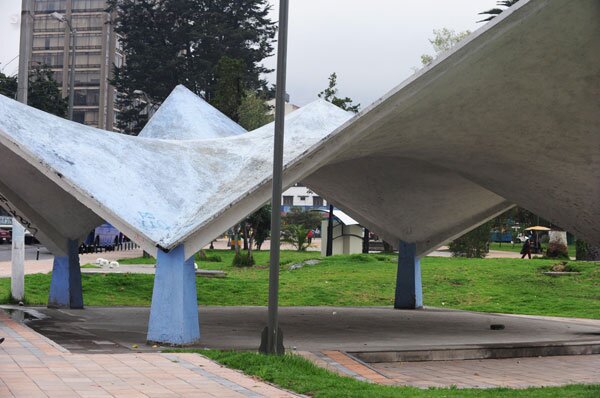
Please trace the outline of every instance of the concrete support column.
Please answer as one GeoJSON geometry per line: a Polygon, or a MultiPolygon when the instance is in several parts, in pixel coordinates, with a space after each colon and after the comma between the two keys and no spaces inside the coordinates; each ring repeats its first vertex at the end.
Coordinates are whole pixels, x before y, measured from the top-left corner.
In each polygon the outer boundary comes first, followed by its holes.
{"type": "Polygon", "coordinates": [[[177,346],[193,344],[200,339],[196,285],[196,278],[193,257],[186,259],[183,244],[168,252],[158,250],[157,261],[147,338],[148,342],[177,346]]]}
{"type": "Polygon", "coordinates": [[[399,309],[413,309],[422,308],[423,304],[422,299],[422,288],[420,262],[420,258],[416,256],[416,244],[400,241],[399,246],[398,266],[394,308],[399,309]]]}
{"type": "Polygon", "coordinates": [[[24,296],[24,264],[25,244],[24,240],[25,230],[23,226],[13,217],[12,228],[12,242],[11,265],[11,297],[17,302],[23,301],[24,296]]]}
{"type": "Polygon", "coordinates": [[[77,240],[68,240],[68,256],[56,256],[54,259],[51,283],[48,304],[48,308],[60,308],[83,309],[83,303],[81,273],[79,258],[79,246],[77,240]]]}

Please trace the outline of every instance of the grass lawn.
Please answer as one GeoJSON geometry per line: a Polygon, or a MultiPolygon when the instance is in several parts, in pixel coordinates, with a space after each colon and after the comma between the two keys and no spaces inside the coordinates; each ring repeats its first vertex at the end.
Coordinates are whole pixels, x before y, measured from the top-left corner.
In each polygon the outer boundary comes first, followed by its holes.
{"type": "MultiPolygon", "coordinates": [[[[422,261],[424,302],[429,306],[491,312],[573,317],[600,318],[600,264],[588,262],[569,262],[580,271],[581,275],[562,277],[550,277],[542,274],[541,269],[557,262],[552,260],[480,259],[445,258],[426,257],[422,261]]],[[[285,306],[389,306],[393,304],[396,270],[396,256],[380,254],[324,257],[319,265],[305,267],[292,271],[288,270],[289,264],[310,258],[319,258],[319,253],[284,251],[282,255],[282,269],[280,283],[280,305],[285,306]]],[[[232,268],[231,263],[232,253],[228,251],[206,251],[209,256],[219,256],[222,261],[198,262],[202,268],[226,270],[227,278],[198,278],[198,303],[204,305],[267,305],[268,252],[255,252],[257,266],[250,268],[232,268]]],[[[145,306],[150,305],[154,275],[130,274],[82,274],[85,305],[108,306],[114,305],[145,306]]],[[[50,274],[26,275],[26,299],[29,304],[46,304],[50,281],[50,274]]],[[[9,278],[0,278],[0,303],[8,300],[9,278]]]]}
{"type": "MultiPolygon", "coordinates": [[[[510,243],[503,243],[492,242],[490,245],[490,250],[507,251],[519,253],[521,249],[523,244],[519,243],[512,244],[510,243]]],[[[568,253],[570,257],[575,257],[576,253],[576,248],[575,244],[570,244],[572,245],[568,245],[568,253]]],[[[545,250],[547,248],[547,244],[542,244],[545,250]]],[[[537,254],[537,255],[541,256],[541,254],[537,254]]]]}
{"type": "Polygon", "coordinates": [[[433,398],[452,397],[482,397],[486,398],[505,397],[542,398],[557,397],[600,397],[600,385],[573,385],[564,387],[534,388],[516,390],[504,388],[494,389],[444,389],[434,388],[425,390],[409,387],[393,387],[367,383],[341,376],[320,368],[308,361],[296,355],[268,356],[254,353],[206,350],[184,350],[188,352],[197,352],[231,368],[238,369],[249,375],[256,376],[264,380],[293,391],[318,398],[349,398],[378,397],[382,398],[405,397],[433,398]]]}

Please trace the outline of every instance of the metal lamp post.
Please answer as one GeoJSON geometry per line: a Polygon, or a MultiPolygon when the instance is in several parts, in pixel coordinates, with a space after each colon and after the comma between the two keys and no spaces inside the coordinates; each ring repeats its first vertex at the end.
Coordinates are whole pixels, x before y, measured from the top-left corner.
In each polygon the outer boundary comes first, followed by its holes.
{"type": "Polygon", "coordinates": [[[262,334],[260,352],[268,354],[280,355],[284,353],[283,342],[283,337],[278,324],[278,301],[280,254],[281,212],[282,179],[283,157],[286,80],[287,45],[288,19],[289,0],[280,0],[277,65],[275,122],[273,176],[272,183],[272,198],[270,264],[269,279],[268,324],[262,334]]]}
{"type": "Polygon", "coordinates": [[[76,38],[76,31],[71,24],[71,20],[64,15],[56,12],[49,14],[54,18],[60,22],[65,22],[69,28],[71,41],[70,68],[69,92],[68,109],[68,119],[73,121],[74,95],[75,71],[75,60],[76,38]]]}

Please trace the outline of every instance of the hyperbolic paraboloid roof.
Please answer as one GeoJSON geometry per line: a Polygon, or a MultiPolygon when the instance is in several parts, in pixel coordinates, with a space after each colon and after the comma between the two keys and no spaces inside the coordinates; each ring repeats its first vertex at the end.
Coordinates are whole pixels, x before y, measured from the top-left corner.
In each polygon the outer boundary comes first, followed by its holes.
{"type": "MultiPolygon", "coordinates": [[[[600,70],[600,19],[600,4],[596,1],[524,0],[466,39],[458,47],[406,81],[355,117],[321,100],[308,105],[286,117],[284,186],[301,180],[364,225],[393,243],[401,239],[415,243],[421,255],[518,203],[592,243],[600,243],[600,70]]],[[[0,96],[0,200],[22,218],[55,253],[65,253],[67,238],[81,238],[104,218],[151,252],[184,244],[188,256],[270,199],[271,188],[273,124],[248,133],[183,88],[176,89],[139,137],[111,133],[65,121],[0,96]]]]}

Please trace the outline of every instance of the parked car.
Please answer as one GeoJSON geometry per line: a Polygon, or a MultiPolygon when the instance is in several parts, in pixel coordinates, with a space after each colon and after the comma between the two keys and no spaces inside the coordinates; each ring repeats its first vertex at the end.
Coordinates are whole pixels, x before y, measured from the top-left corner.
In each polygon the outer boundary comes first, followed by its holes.
{"type": "Polygon", "coordinates": [[[12,236],[11,231],[5,229],[1,229],[0,227],[0,244],[9,243],[13,242],[12,241],[12,236]]]}

